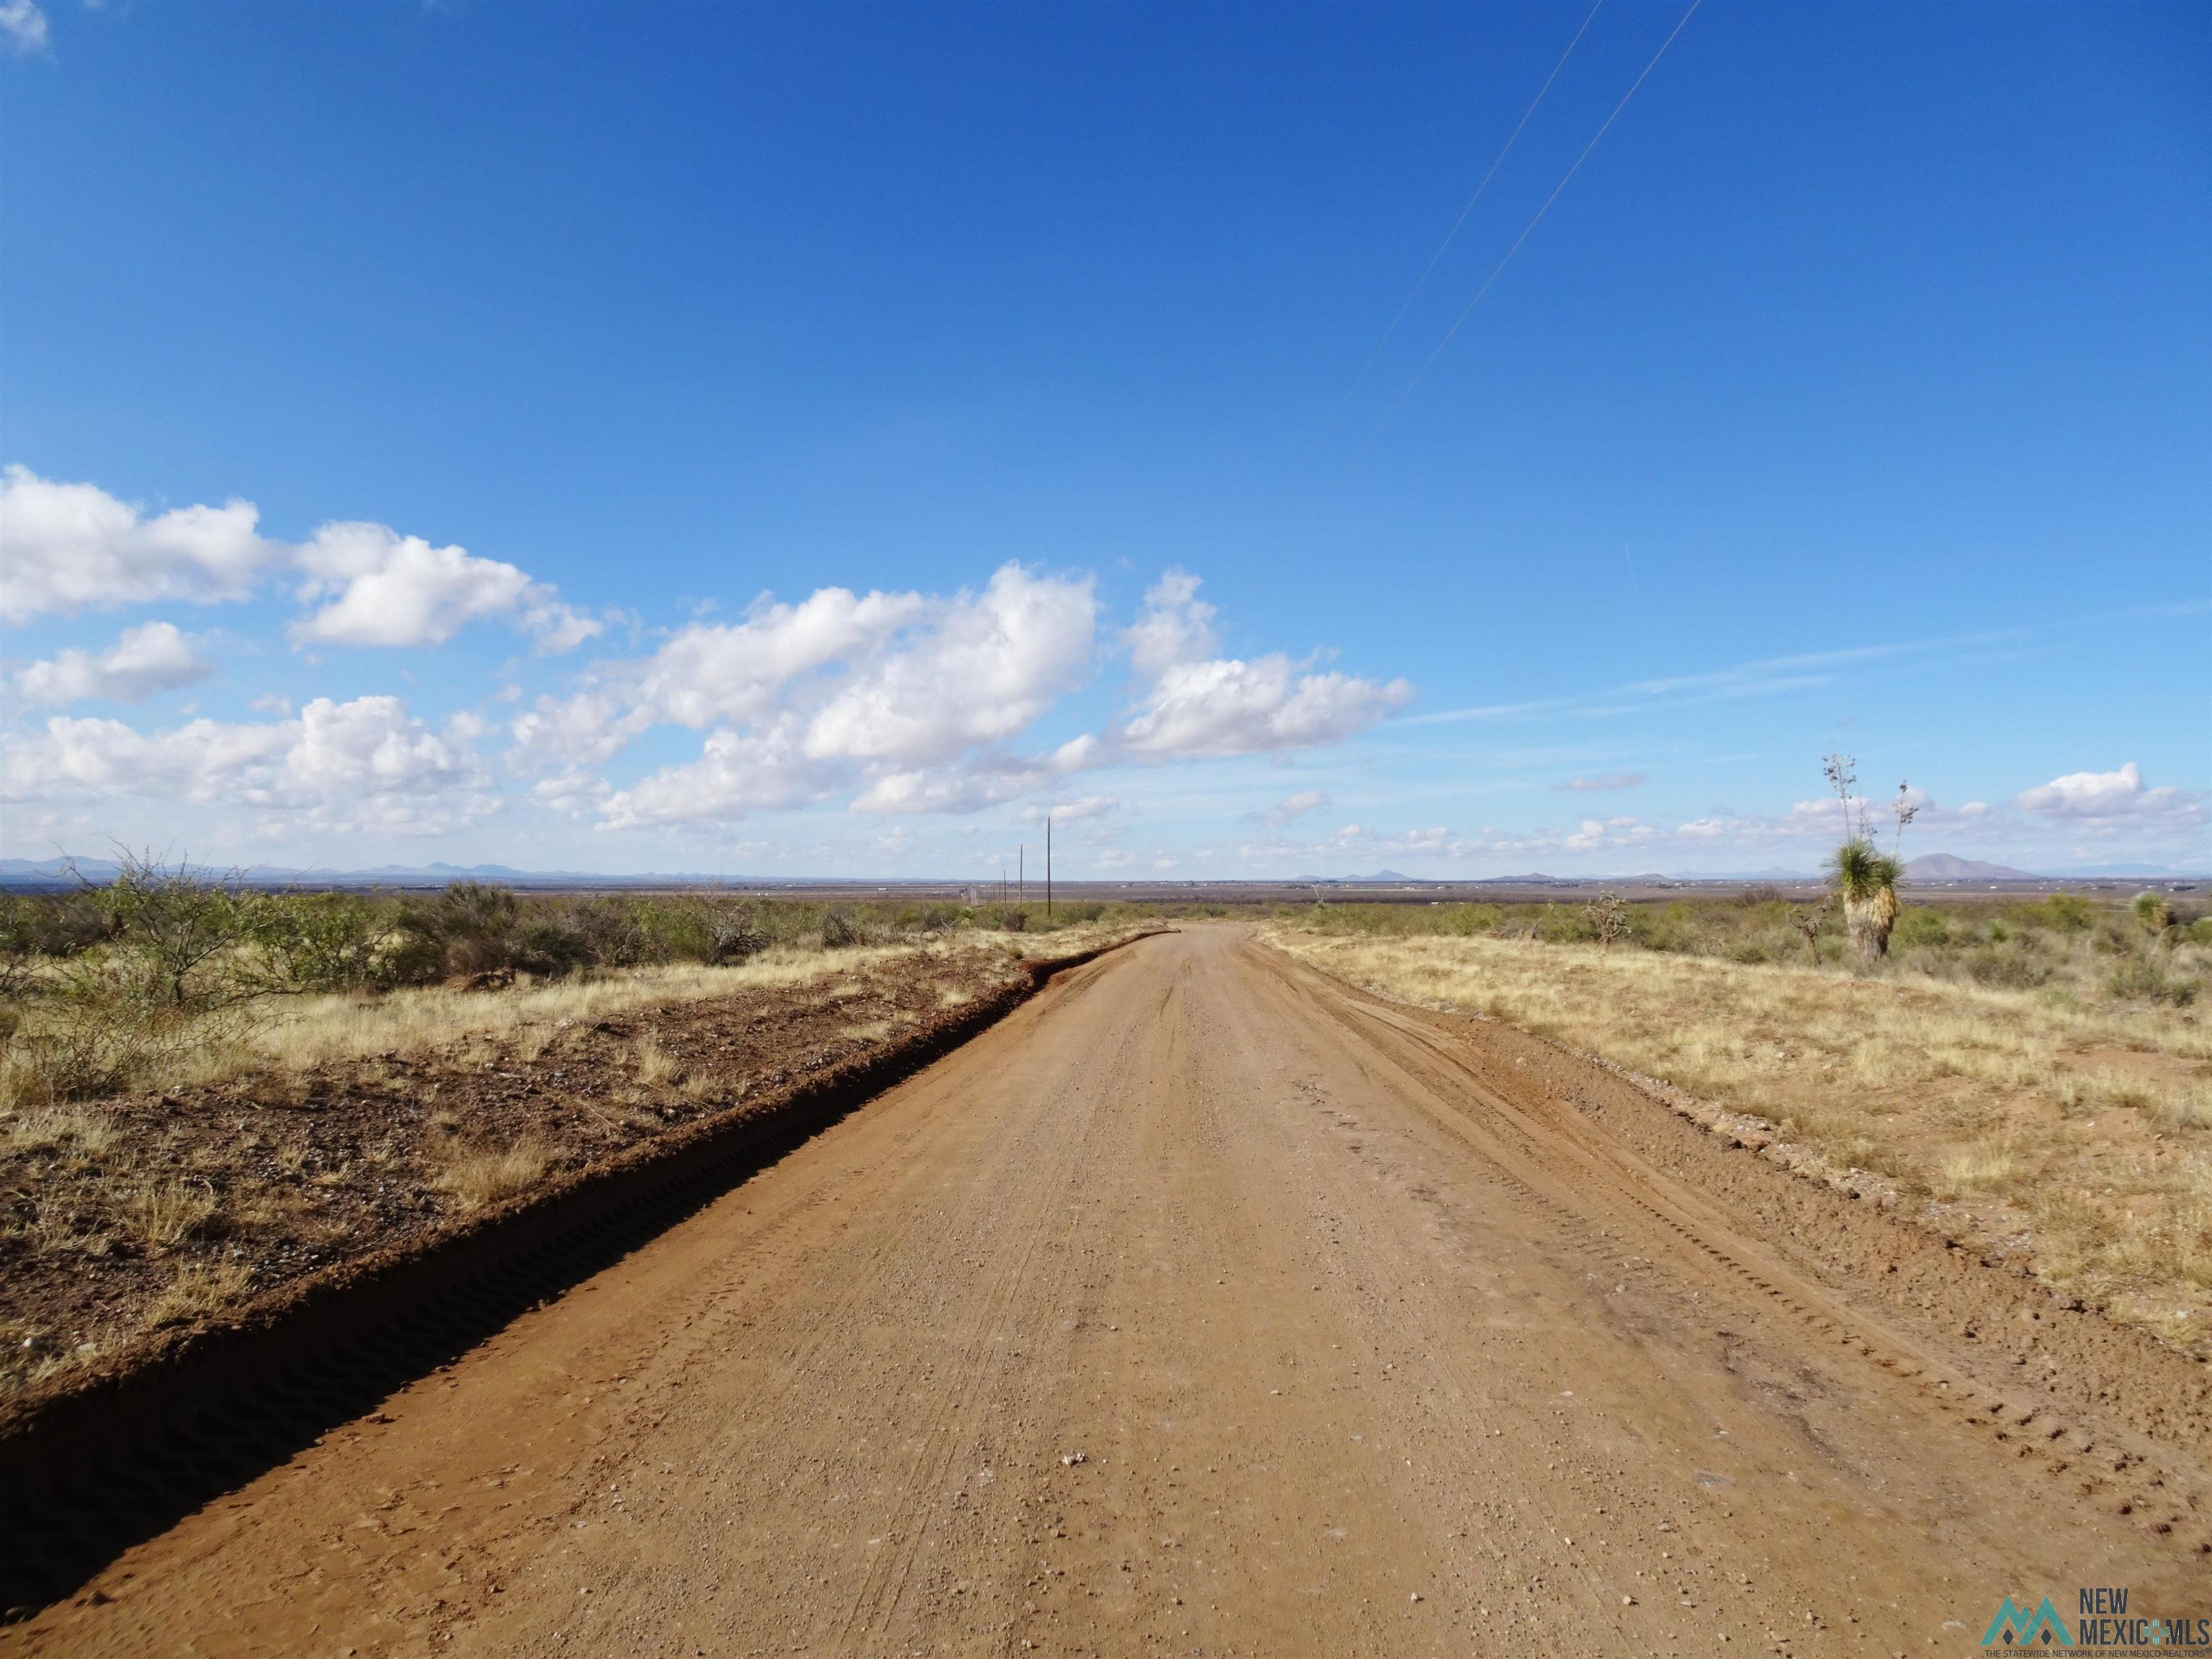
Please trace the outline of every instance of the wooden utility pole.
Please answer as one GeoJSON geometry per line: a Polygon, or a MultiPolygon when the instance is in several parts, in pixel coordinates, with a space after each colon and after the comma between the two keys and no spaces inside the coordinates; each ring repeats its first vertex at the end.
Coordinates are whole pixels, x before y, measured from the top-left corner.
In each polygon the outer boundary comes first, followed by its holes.
{"type": "Polygon", "coordinates": [[[1018,845],[1018,904],[1025,905],[1025,843],[1018,845]]]}
{"type": "Polygon", "coordinates": [[[1048,921],[1051,920],[1053,913],[1052,819],[1048,813],[1047,820],[1046,872],[1046,908],[1048,921]]]}

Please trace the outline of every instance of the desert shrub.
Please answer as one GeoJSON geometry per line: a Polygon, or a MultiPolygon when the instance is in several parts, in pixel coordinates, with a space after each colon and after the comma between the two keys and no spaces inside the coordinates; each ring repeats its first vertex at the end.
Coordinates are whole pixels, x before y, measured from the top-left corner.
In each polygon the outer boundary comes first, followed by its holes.
{"type": "Polygon", "coordinates": [[[0,1060],[0,1093],[10,1107],[110,1094],[176,1066],[189,1055],[237,1040],[253,1021],[244,1000],[200,1008],[171,1000],[167,986],[130,959],[87,957],[76,962],[54,991],[40,1002],[34,1018],[20,1018],[0,1060]]]}
{"type": "Polygon", "coordinates": [[[2051,896],[2036,907],[2042,925],[2056,932],[2069,934],[2077,933],[2088,930],[2095,918],[2094,908],[2087,898],[2076,894],[2058,894],[2051,896]]]}
{"type": "Polygon", "coordinates": [[[707,960],[718,963],[742,962],[757,954],[773,943],[771,934],[762,926],[753,906],[738,904],[722,907],[712,918],[707,960]]]}
{"type": "Polygon", "coordinates": [[[253,909],[250,930],[267,988],[286,993],[331,993],[384,988],[394,983],[393,923],[380,906],[362,896],[336,893],[292,893],[267,896],[253,909]]]}
{"type": "Polygon", "coordinates": [[[1892,933],[1892,943],[1900,947],[1939,947],[1951,941],[1950,922],[1940,910],[1929,906],[1915,906],[1904,909],[1892,933]]]}
{"type": "Polygon", "coordinates": [[[2104,982],[2108,994],[2118,1000],[2153,1001],[2179,1007],[2192,1005],[2201,988],[2197,980],[2170,974],[2163,963],[2139,956],[2117,963],[2107,971],[2104,982]]]}
{"type": "Polygon", "coordinates": [[[2163,933],[2173,925],[2175,918],[2171,901],[2164,895],[2151,891],[2146,891],[2137,895],[2130,905],[2130,912],[2138,926],[2144,931],[2155,936],[2163,933]]]}
{"type": "Polygon", "coordinates": [[[568,910],[562,921],[579,943],[581,951],[574,965],[623,968],[643,966],[666,961],[670,954],[651,929],[639,907],[611,898],[594,898],[576,905],[568,910]]]}
{"type": "Polygon", "coordinates": [[[571,916],[548,915],[529,917],[518,926],[507,942],[507,963],[516,969],[544,977],[562,977],[599,962],[592,940],[571,916]]]}
{"type": "Polygon", "coordinates": [[[2054,968],[2022,942],[2011,945],[1992,944],[1978,947],[1960,959],[1960,969],[1966,977],[1979,984],[2014,988],[2031,988],[2045,984],[2053,977],[2054,968]]]}
{"type": "Polygon", "coordinates": [[[262,909],[261,896],[246,890],[237,872],[212,878],[184,866],[167,866],[146,857],[125,853],[118,878],[97,894],[113,948],[105,954],[100,988],[106,996],[164,1002],[180,1012],[203,1012],[250,999],[263,988],[251,969],[245,949],[252,941],[262,909]]]}
{"type": "Polygon", "coordinates": [[[412,899],[401,907],[398,925],[422,945],[398,954],[406,963],[416,982],[439,975],[465,976],[495,973],[516,967],[520,909],[514,890],[475,880],[453,884],[429,899],[412,899]]]}
{"type": "Polygon", "coordinates": [[[94,890],[87,888],[58,894],[0,893],[0,960],[68,957],[102,941],[108,936],[109,925],[94,890]]]}
{"type": "Polygon", "coordinates": [[[823,911],[819,925],[822,947],[826,950],[853,947],[863,942],[860,927],[850,912],[840,906],[831,906],[823,911]]]}

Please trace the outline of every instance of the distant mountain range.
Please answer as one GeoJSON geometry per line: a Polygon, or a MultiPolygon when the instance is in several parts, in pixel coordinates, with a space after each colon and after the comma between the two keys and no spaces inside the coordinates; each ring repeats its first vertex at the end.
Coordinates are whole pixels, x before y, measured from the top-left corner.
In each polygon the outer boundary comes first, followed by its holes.
{"type": "Polygon", "coordinates": [[[1904,866],[1904,879],[1914,882],[1929,882],[1969,880],[2032,880],[2037,878],[2030,873],[2013,867],[1984,861],[1965,859],[1947,854],[1929,854],[1906,861],[1904,866]]]}

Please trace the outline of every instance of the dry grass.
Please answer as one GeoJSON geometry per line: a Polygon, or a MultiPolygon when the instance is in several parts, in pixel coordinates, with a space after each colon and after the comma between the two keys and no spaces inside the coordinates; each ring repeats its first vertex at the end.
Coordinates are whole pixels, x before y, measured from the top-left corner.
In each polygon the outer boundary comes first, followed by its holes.
{"type": "Polygon", "coordinates": [[[681,1061],[650,1036],[639,1040],[633,1050],[633,1064],[638,1082],[647,1088],[659,1088],[681,1084],[686,1076],[686,1069],[681,1061]]]}
{"type": "Polygon", "coordinates": [[[121,1206],[128,1234],[149,1250],[158,1252],[173,1249],[194,1235],[215,1213],[219,1206],[210,1188],[173,1178],[149,1183],[132,1191],[121,1206]]]}
{"type": "Polygon", "coordinates": [[[102,1114],[79,1107],[39,1108],[14,1115],[6,1121],[6,1138],[9,1149],[20,1152],[64,1151],[83,1158],[96,1159],[109,1151],[115,1139],[112,1123],[102,1114]]]}
{"type": "Polygon", "coordinates": [[[238,1300],[250,1286],[251,1272],[243,1263],[226,1262],[210,1265],[198,1264],[185,1266],[148,1308],[143,1322],[151,1328],[186,1322],[219,1311],[238,1300]]]}
{"type": "Polygon", "coordinates": [[[1070,954],[1128,935],[1130,927],[1102,925],[1071,927],[1036,937],[968,929],[910,944],[822,951],[781,946],[732,966],[684,965],[635,969],[471,994],[440,988],[396,992],[379,997],[329,996],[302,998],[283,1006],[266,1024],[240,1042],[203,1055],[184,1082],[206,1082],[260,1072],[297,1073],[315,1066],[389,1054],[416,1058],[481,1043],[525,1061],[534,1059],[563,1025],[589,1024],[648,1006],[763,990],[802,991],[880,968],[896,968],[931,976],[951,963],[1006,970],[1024,956],[1070,954]]]}
{"type": "Polygon", "coordinates": [[[1268,936],[1279,947],[1351,982],[1415,1005],[1477,1012],[1564,1041],[1735,1109],[1765,1117],[1836,1165],[1874,1170],[1897,1180],[1947,1226],[1962,1226],[1998,1249],[2028,1252],[2041,1276],[2196,1352],[2212,1352],[2212,1085],[2206,1075],[2212,1036],[2193,1012],[2159,1006],[2085,1006],[2073,998],[1916,977],[1862,978],[1844,972],[1483,937],[1357,938],[1279,927],[1268,936]]]}
{"type": "Polygon", "coordinates": [[[523,1140],[505,1148],[457,1148],[433,1184],[452,1196],[464,1212],[488,1206],[534,1186],[544,1177],[550,1160],[544,1149],[533,1141],[523,1140]]]}

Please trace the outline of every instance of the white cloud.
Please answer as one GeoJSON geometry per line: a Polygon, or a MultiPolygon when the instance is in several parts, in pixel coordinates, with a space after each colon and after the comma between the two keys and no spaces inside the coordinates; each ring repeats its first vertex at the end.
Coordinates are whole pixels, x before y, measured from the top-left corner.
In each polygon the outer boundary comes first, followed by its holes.
{"type": "Polygon", "coordinates": [[[1092,795],[1071,800],[1048,802],[1030,806],[1020,815],[1024,822],[1041,823],[1048,817],[1057,824],[1063,825],[1108,816],[1120,810],[1122,803],[1112,797],[1092,795]]]}
{"type": "Polygon", "coordinates": [[[10,49],[19,53],[26,54],[45,50],[49,38],[48,21],[42,9],[32,0],[0,0],[0,36],[4,36],[10,49]]]}
{"type": "Polygon", "coordinates": [[[28,704],[57,705],[92,699],[134,702],[203,679],[211,670],[195,653],[191,640],[169,623],[155,622],[126,629],[109,649],[97,654],[80,649],[64,649],[52,659],[33,662],[15,677],[16,693],[28,704]]]}
{"type": "Polygon", "coordinates": [[[2014,804],[2022,811],[2039,815],[2099,823],[2157,822],[2194,824],[2203,818],[2203,797],[2169,786],[2145,787],[2137,764],[2129,762],[2115,771],[2105,773],[2081,772],[2064,775],[2021,793],[2014,804]]]}
{"type": "Polygon", "coordinates": [[[1385,684],[1334,672],[1307,672],[1280,653],[1248,660],[1205,656],[1213,647],[1212,609],[1196,599],[1197,579],[1172,570],[1147,592],[1143,616],[1128,634],[1133,664],[1149,684],[1139,696],[1138,710],[1117,733],[1121,749],[1138,757],[1163,759],[1260,753],[1329,744],[1353,736],[1412,698],[1413,688],[1402,678],[1385,684]]]}
{"type": "Polygon", "coordinates": [[[933,603],[918,593],[855,595],[843,588],[826,588],[796,605],[763,601],[756,605],[741,623],[724,625],[695,624],[680,631],[637,673],[633,701],[649,718],[696,727],[759,720],[778,708],[786,687],[836,664],[864,657],[928,614],[933,603]]]}
{"type": "Polygon", "coordinates": [[[1200,579],[1178,568],[1170,568],[1148,590],[1139,621],[1126,632],[1125,639],[1133,667],[1144,678],[1156,678],[1176,665],[1206,658],[1215,649],[1214,606],[1196,599],[1200,579]]]}
{"type": "Polygon", "coordinates": [[[1640,787],[1648,781],[1642,773],[1601,773],[1589,777],[1577,776],[1566,782],[1552,786],[1555,792],[1579,793],[1618,791],[1640,787]]]}
{"type": "Polygon", "coordinates": [[[520,767],[549,765],[566,770],[611,759],[653,724],[650,709],[625,707],[619,699],[605,692],[591,691],[561,698],[541,696],[532,710],[516,718],[511,728],[516,746],[509,757],[520,767]]]}
{"type": "Polygon", "coordinates": [[[1029,772],[990,773],[954,769],[894,771],[878,777],[851,803],[854,810],[872,813],[971,812],[1012,799],[1035,785],[1036,775],[1029,772]]]}
{"type": "Polygon", "coordinates": [[[1308,789],[1297,792],[1272,805],[1262,813],[1248,815],[1272,828],[1279,828],[1301,817],[1334,804],[1331,796],[1318,789],[1308,789]]]}
{"type": "Polygon", "coordinates": [[[968,748],[1010,740],[1036,721],[1063,692],[1079,684],[1088,666],[1097,608],[1089,579],[1039,579],[1011,562],[996,572],[980,597],[961,596],[936,608],[927,628],[910,645],[885,653],[848,680],[811,721],[805,742],[809,756],[883,761],[939,762],[968,748]]]}
{"type": "Polygon", "coordinates": [[[16,625],[40,616],[168,600],[210,603],[242,599],[283,549],[257,535],[258,513],[251,503],[234,499],[222,507],[187,506],[150,519],[95,486],[52,482],[12,464],[0,478],[0,563],[7,575],[0,597],[0,618],[16,625]]]}
{"type": "Polygon", "coordinates": [[[560,603],[555,592],[511,564],[471,556],[459,546],[434,547],[420,537],[402,536],[383,524],[336,521],[321,526],[296,553],[296,562],[307,577],[298,592],[302,602],[328,601],[290,630],[295,641],[394,647],[441,644],[473,620],[507,617],[534,638],[541,653],[565,652],[601,631],[604,625],[560,603]]]}
{"type": "Polygon", "coordinates": [[[787,716],[760,728],[741,732],[725,727],[708,733],[696,762],[662,769],[630,788],[611,793],[600,808],[607,826],[617,829],[738,818],[751,811],[800,806],[819,801],[832,792],[836,781],[810,763],[800,747],[799,721],[787,716]]]}
{"type": "Polygon", "coordinates": [[[1007,748],[1089,671],[1097,610],[1090,579],[1042,577],[1012,562],[997,570],[981,592],[941,597],[823,589],[798,605],[758,601],[739,623],[689,625],[646,662],[604,670],[599,686],[567,699],[544,699],[514,728],[525,759],[565,767],[605,760],[655,723],[712,726],[697,761],[662,769],[629,789],[608,793],[600,810],[611,827],[717,819],[817,802],[853,788],[854,810],[881,813],[969,811],[1004,802],[1093,759],[1096,740],[1079,737],[1043,758],[1020,757],[1007,748]]]}
{"type": "Polygon", "coordinates": [[[497,799],[471,744],[479,729],[464,719],[435,733],[389,696],[370,696],[343,703],[316,698],[297,717],[260,724],[195,720],[169,732],[143,734],[115,720],[52,717],[42,735],[8,740],[7,786],[11,800],[137,798],[251,807],[322,830],[366,830],[404,834],[439,832],[468,823],[495,809],[497,799]]]}
{"type": "Polygon", "coordinates": [[[1384,684],[1338,672],[1300,673],[1287,658],[1276,653],[1253,660],[1215,659],[1172,666],[1159,679],[1119,734],[1123,746],[1133,754],[1155,758],[1229,756],[1328,744],[1352,737],[1412,699],[1412,686],[1402,679],[1384,684]]]}
{"type": "Polygon", "coordinates": [[[379,524],[335,522],[320,526],[307,544],[293,546],[258,534],[258,510],[244,500],[178,508],[151,519],[95,485],[47,481],[20,465],[9,465],[0,481],[0,563],[7,575],[0,597],[0,619],[15,625],[40,616],[166,601],[210,603],[246,599],[270,571],[288,564],[305,574],[298,598],[320,606],[291,630],[296,641],[375,646],[437,645],[473,620],[504,617],[531,637],[539,653],[564,653],[604,630],[604,624],[562,603],[555,591],[511,564],[472,556],[458,546],[437,547],[379,524]]]}

